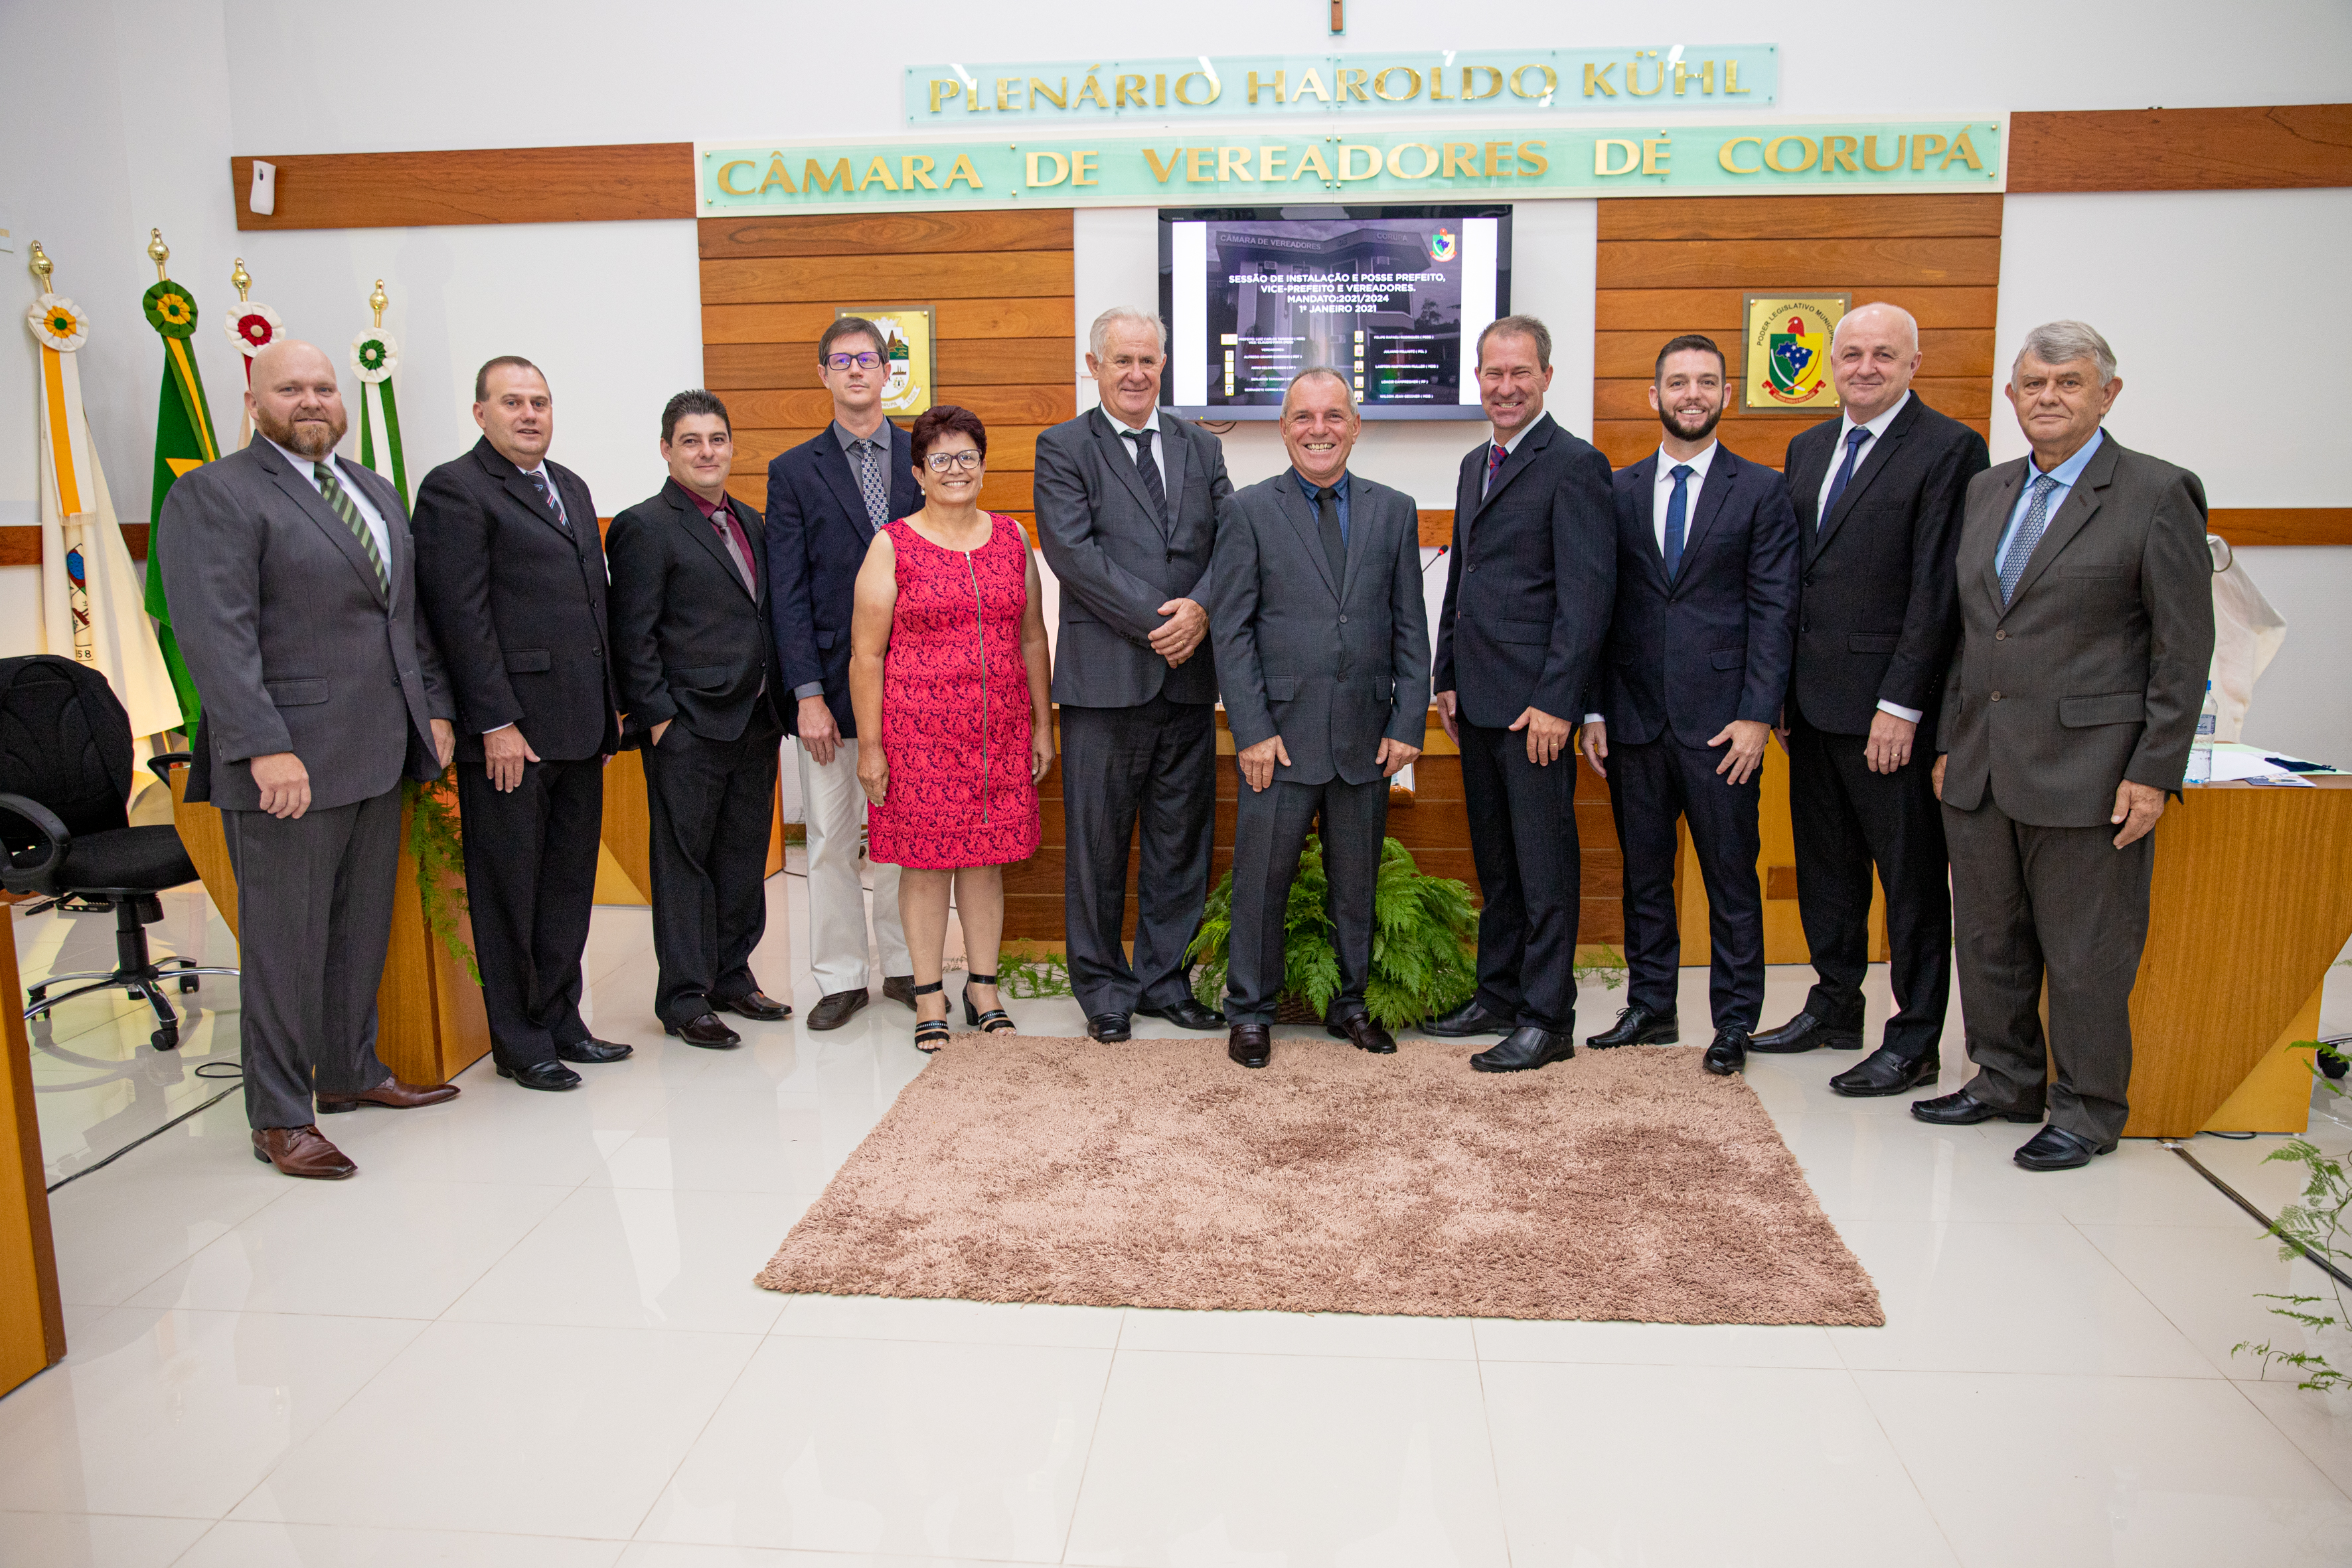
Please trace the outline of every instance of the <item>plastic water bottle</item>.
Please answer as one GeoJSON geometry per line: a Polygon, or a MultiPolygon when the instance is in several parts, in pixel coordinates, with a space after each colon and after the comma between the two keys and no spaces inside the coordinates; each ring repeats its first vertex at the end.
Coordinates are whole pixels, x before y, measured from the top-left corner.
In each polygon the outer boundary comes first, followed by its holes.
{"type": "Polygon", "coordinates": [[[2212,749],[2218,724],[2218,710],[2210,678],[2206,685],[2204,701],[2198,721],[2187,768],[2185,782],[2192,784],[2210,783],[2212,773],[2212,749]]]}

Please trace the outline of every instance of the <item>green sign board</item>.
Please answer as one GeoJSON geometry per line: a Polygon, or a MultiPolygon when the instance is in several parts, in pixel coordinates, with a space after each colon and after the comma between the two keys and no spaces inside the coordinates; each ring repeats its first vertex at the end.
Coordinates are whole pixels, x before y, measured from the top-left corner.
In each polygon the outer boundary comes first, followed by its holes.
{"type": "Polygon", "coordinates": [[[1969,121],[1616,127],[1431,128],[1283,135],[1273,128],[1220,127],[1214,135],[912,140],[885,142],[701,143],[697,149],[698,211],[707,216],[746,211],[875,210],[951,206],[1264,205],[1301,200],[1369,202],[1640,195],[1849,194],[1871,191],[2000,191],[2003,182],[2004,123],[1996,116],[1969,121]]]}
{"type": "Polygon", "coordinates": [[[1013,119],[1074,124],[1108,118],[1171,121],[1196,119],[1298,120],[1325,115],[1444,115],[1465,111],[1622,111],[1647,102],[1677,110],[1769,108],[1778,99],[1778,46],[1753,44],[1591,48],[1173,57],[1108,61],[949,63],[905,68],[902,91],[908,124],[973,132],[1013,119]]]}

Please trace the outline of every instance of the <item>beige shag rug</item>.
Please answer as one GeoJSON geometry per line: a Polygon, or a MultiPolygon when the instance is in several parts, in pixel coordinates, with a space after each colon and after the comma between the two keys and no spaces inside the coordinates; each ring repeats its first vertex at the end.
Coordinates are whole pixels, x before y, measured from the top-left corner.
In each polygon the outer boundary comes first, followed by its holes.
{"type": "Polygon", "coordinates": [[[1535,1073],[1483,1076],[1467,1068],[1467,1046],[1410,1038],[1384,1058],[1321,1037],[1276,1037],[1271,1067],[1251,1072],[1226,1060],[1222,1036],[1104,1046],[1083,1038],[959,1035],[909,1085],[790,1234],[756,1281],[777,1291],[1112,1306],[1697,1323],[1883,1325],[1876,1289],[1828,1221],[1762,1107],[1743,1079],[1706,1076],[1696,1047],[1589,1053],[1535,1073]]]}

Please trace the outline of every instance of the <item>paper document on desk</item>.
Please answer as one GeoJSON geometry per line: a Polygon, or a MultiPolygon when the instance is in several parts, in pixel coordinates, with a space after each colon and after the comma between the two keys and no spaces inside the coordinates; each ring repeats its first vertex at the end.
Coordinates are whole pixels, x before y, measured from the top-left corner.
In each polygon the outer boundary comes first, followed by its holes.
{"type": "Polygon", "coordinates": [[[2321,764],[2312,763],[2242,742],[2219,742],[2212,745],[2210,782],[2219,783],[2238,780],[2273,782],[2295,780],[2302,772],[2334,772],[2321,764]]]}

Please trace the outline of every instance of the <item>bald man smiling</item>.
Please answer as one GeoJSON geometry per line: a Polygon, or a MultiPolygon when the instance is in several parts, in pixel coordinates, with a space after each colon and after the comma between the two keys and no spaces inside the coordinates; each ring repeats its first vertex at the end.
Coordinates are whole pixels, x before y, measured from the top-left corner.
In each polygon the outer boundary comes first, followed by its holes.
{"type": "Polygon", "coordinates": [[[386,954],[398,855],[402,779],[434,780],[454,754],[453,703],[435,649],[416,626],[409,522],[395,490],[375,473],[333,452],[348,424],[331,362],[312,344],[287,340],[255,356],[246,403],[257,435],[248,447],[192,471],[171,489],[160,519],[164,586],[203,705],[186,798],[219,807],[240,891],[241,1013],[244,1082],[255,1157],[290,1176],[341,1180],[357,1167],[318,1131],[316,1114],[432,1104],[456,1096],[454,1086],[402,1083],[373,1049],[373,1005],[386,954]]]}

